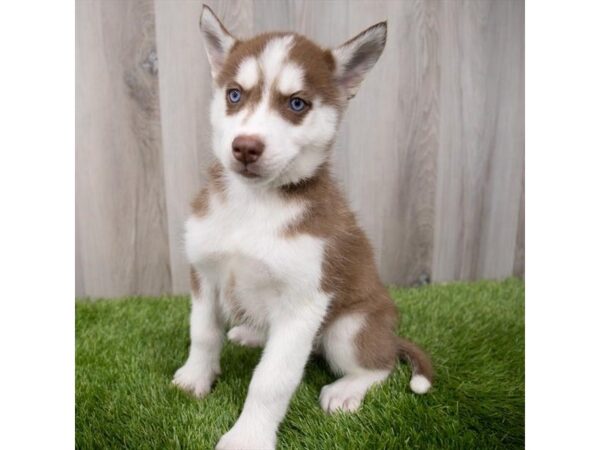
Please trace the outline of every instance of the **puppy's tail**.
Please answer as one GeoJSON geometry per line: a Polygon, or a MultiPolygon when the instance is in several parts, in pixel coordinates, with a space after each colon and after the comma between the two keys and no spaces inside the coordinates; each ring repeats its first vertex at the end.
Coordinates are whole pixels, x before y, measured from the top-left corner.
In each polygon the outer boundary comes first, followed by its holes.
{"type": "Polygon", "coordinates": [[[431,388],[433,379],[433,369],[431,361],[429,357],[422,349],[412,342],[399,336],[397,339],[398,357],[409,363],[412,369],[412,376],[410,382],[410,387],[412,391],[418,394],[424,394],[431,388]]]}

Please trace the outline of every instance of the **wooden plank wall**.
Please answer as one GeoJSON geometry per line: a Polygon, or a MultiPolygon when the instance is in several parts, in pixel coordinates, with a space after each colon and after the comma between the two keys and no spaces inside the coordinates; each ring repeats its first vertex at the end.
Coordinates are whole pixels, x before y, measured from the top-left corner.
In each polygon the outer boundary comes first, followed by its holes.
{"type": "MultiPolygon", "coordinates": [[[[524,276],[524,5],[522,0],[454,0],[344,1],[222,0],[208,2],[232,32],[241,37],[272,29],[299,31],[327,46],[336,46],[377,21],[388,20],[388,43],[382,57],[351,104],[339,134],[334,157],[334,169],[374,246],[383,281],[408,286],[419,282],[524,276]]],[[[211,94],[210,76],[197,24],[203,0],[81,0],[76,3],[76,294],[89,297],[187,292],[188,270],[182,250],[182,228],[191,198],[202,185],[211,156],[208,111],[211,94]]]]}
{"type": "Polygon", "coordinates": [[[76,188],[77,268],[76,272],[78,295],[113,296],[128,294],[154,294],[170,291],[172,287],[165,194],[155,35],[154,4],[151,0],[135,1],[94,1],[76,1],[76,188]]]}

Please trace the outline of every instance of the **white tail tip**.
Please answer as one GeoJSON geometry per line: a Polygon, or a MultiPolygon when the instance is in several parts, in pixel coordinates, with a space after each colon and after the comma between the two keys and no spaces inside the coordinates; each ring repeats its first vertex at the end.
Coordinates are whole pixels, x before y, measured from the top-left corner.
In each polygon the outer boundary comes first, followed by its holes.
{"type": "Polygon", "coordinates": [[[411,378],[410,383],[410,387],[413,392],[419,394],[425,394],[431,387],[431,383],[425,376],[421,375],[416,375],[411,378]]]}

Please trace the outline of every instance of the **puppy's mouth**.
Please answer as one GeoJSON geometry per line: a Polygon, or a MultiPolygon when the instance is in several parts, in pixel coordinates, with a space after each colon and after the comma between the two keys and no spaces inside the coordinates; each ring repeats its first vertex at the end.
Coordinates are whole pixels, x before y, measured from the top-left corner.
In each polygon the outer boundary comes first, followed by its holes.
{"type": "Polygon", "coordinates": [[[241,175],[247,178],[259,178],[260,176],[259,174],[251,171],[246,167],[244,169],[238,172],[241,175]]]}
{"type": "Polygon", "coordinates": [[[259,172],[258,168],[253,164],[247,165],[239,164],[235,164],[232,168],[234,172],[235,172],[244,177],[250,179],[254,179],[259,178],[262,176],[259,172]]]}

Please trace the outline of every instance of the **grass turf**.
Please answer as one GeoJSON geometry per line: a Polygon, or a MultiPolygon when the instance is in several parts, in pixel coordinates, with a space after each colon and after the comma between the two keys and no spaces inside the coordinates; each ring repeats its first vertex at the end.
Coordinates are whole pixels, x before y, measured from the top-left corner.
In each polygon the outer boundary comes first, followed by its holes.
{"type": "MultiPolygon", "coordinates": [[[[390,289],[403,315],[401,333],[419,343],[430,352],[436,371],[434,390],[421,397],[410,392],[408,367],[400,364],[384,384],[370,391],[358,413],[326,416],[317,403],[321,387],[334,379],[321,359],[314,358],[308,363],[303,381],[296,393],[278,435],[278,449],[465,449],[524,448],[524,286],[522,281],[512,279],[501,282],[460,283],[409,289],[390,289]]],[[[76,303],[76,448],[180,449],[212,449],[221,435],[231,427],[241,411],[253,368],[259,360],[260,350],[226,344],[222,356],[222,374],[208,398],[197,400],[171,386],[171,376],[187,357],[189,300],[185,297],[164,297],[76,303]]]]}

